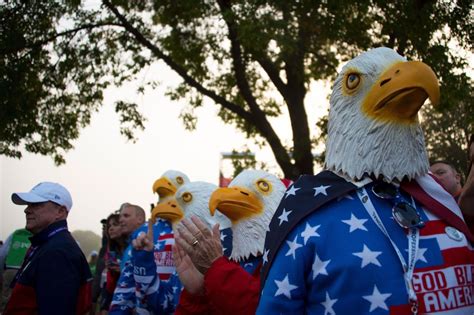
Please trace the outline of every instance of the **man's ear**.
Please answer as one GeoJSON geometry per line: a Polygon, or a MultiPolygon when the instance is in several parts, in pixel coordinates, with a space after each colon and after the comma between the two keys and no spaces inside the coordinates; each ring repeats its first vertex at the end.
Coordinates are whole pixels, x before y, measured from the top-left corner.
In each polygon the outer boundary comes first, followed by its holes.
{"type": "Polygon", "coordinates": [[[58,218],[63,219],[67,218],[68,214],[68,212],[65,206],[60,206],[58,210],[58,218]]]}

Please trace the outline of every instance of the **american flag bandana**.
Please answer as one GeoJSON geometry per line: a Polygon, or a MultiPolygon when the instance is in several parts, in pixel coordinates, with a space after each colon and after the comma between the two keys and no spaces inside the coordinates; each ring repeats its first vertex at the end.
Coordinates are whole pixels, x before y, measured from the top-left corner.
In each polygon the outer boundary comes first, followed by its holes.
{"type": "MultiPolygon", "coordinates": [[[[381,233],[364,208],[356,193],[358,187],[329,171],[325,171],[315,176],[303,176],[288,188],[271,222],[263,254],[262,283],[263,289],[257,314],[411,314],[401,265],[387,237],[381,233]]],[[[420,231],[419,248],[412,283],[418,299],[420,313],[437,314],[474,314],[473,282],[474,256],[469,240],[473,237],[468,234],[459,209],[454,201],[428,174],[413,182],[412,187],[402,184],[401,188],[405,199],[412,200],[426,225],[420,231]]],[[[391,215],[392,204],[375,196],[370,189],[373,184],[368,183],[365,187],[390,236],[407,260],[407,232],[395,223],[391,215]]]]}

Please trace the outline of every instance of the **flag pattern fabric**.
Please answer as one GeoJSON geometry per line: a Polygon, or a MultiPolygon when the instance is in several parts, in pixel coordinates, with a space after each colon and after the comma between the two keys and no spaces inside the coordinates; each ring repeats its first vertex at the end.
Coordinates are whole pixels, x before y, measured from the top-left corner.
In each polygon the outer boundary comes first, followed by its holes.
{"type": "MultiPolygon", "coordinates": [[[[314,176],[303,176],[288,188],[271,222],[263,255],[262,278],[262,292],[256,314],[411,314],[402,265],[391,243],[374,222],[357,194],[357,189],[364,187],[391,239],[403,255],[404,260],[408,262],[408,246],[407,231],[396,223],[392,216],[393,202],[374,195],[371,190],[374,183],[351,183],[331,172],[326,171],[314,176]]],[[[474,251],[468,239],[457,227],[447,224],[442,211],[443,218],[431,212],[426,200],[423,204],[401,189],[402,197],[415,206],[425,224],[420,230],[420,237],[414,273],[411,281],[418,300],[420,314],[474,314],[474,251]]],[[[424,193],[438,198],[439,191],[428,178],[424,177],[416,182],[424,193]]],[[[444,207],[459,218],[459,208],[447,198],[444,207]]]]}
{"type": "MultiPolygon", "coordinates": [[[[153,314],[155,309],[164,303],[166,307],[159,310],[159,314],[172,314],[174,311],[172,304],[167,305],[163,301],[158,305],[148,303],[148,295],[152,294],[153,290],[159,290],[156,286],[149,286],[149,281],[143,281],[137,282],[145,271],[141,268],[142,260],[151,265],[152,265],[154,275],[161,279],[171,281],[172,275],[175,271],[174,263],[172,259],[172,247],[174,240],[171,224],[167,220],[157,219],[153,226],[154,238],[154,252],[146,252],[149,256],[139,255],[139,251],[134,250],[130,245],[126,250],[126,260],[122,261],[123,267],[113,297],[109,314],[132,314],[134,311],[137,314],[153,314]]],[[[149,223],[145,223],[131,235],[131,239],[136,238],[140,232],[147,233],[149,223]]],[[[168,295],[163,295],[163,300],[171,300],[168,295]]]]}
{"type": "MultiPolygon", "coordinates": [[[[162,230],[155,243],[155,250],[152,252],[132,250],[132,256],[133,274],[137,298],[140,302],[139,305],[143,312],[147,310],[154,314],[173,314],[179,301],[179,297],[183,288],[178,275],[175,271],[174,260],[172,254],[172,247],[175,242],[171,227],[162,230]]],[[[220,231],[220,237],[224,252],[224,255],[229,255],[232,248],[232,230],[228,228],[220,231]]],[[[167,221],[159,219],[167,224],[167,221]]]]}

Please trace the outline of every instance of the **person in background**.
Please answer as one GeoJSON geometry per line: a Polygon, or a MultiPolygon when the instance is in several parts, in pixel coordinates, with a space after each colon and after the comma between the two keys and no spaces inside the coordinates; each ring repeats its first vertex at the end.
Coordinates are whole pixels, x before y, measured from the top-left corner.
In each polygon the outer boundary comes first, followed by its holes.
{"type": "Polygon", "coordinates": [[[469,229],[474,233],[474,134],[471,135],[468,149],[468,157],[469,165],[467,178],[464,186],[460,195],[458,203],[462,211],[469,229]]]}
{"type": "Polygon", "coordinates": [[[72,206],[72,199],[68,190],[60,184],[49,182],[41,182],[32,188],[29,192],[19,193],[13,193],[11,197],[13,203],[26,206],[24,211],[26,215],[26,229],[34,235],[30,239],[31,245],[26,254],[23,264],[12,283],[13,290],[3,315],[25,314],[54,315],[77,314],[84,314],[91,309],[91,283],[92,277],[85,256],[68,230],[67,218],[72,206]]]}
{"type": "Polygon", "coordinates": [[[0,277],[3,281],[3,285],[0,288],[0,314],[4,309],[6,304],[11,294],[11,289],[9,285],[14,278],[17,272],[20,268],[23,262],[26,253],[31,244],[29,239],[32,235],[30,232],[23,228],[22,229],[18,229],[9,235],[4,244],[0,249],[0,277]]]}
{"type": "Polygon", "coordinates": [[[91,271],[91,274],[95,274],[96,270],[96,266],[98,259],[98,253],[96,250],[92,250],[90,254],[89,255],[89,262],[88,260],[89,267],[91,271]]]}
{"type": "Polygon", "coordinates": [[[474,135],[471,135],[469,145],[467,150],[469,167],[468,170],[468,175],[465,184],[462,186],[461,176],[453,166],[445,161],[436,161],[431,164],[430,170],[444,188],[451,194],[458,204],[462,212],[467,225],[472,232],[474,232],[474,172],[473,168],[474,158],[474,135]]]}
{"type": "Polygon", "coordinates": [[[139,206],[128,203],[124,203],[120,208],[120,215],[119,219],[122,235],[127,238],[127,246],[124,251],[120,265],[120,276],[118,282],[119,284],[115,289],[111,305],[109,310],[110,314],[130,314],[136,304],[135,289],[135,284],[133,280],[133,267],[130,261],[130,256],[132,247],[131,240],[136,237],[135,232],[137,229],[145,223],[145,211],[139,206]]]}
{"type": "Polygon", "coordinates": [[[461,176],[454,167],[454,166],[446,161],[440,160],[439,161],[435,161],[431,163],[430,170],[433,174],[439,181],[442,186],[454,197],[457,202],[462,191],[461,176]]]}
{"type": "Polygon", "coordinates": [[[120,263],[122,259],[123,253],[127,245],[125,236],[123,235],[119,220],[119,213],[113,213],[106,219],[106,234],[107,244],[106,251],[104,256],[105,268],[104,270],[106,275],[104,285],[102,291],[102,298],[100,308],[102,314],[106,315],[111,303],[113,294],[117,284],[118,279],[120,275],[120,263]]]}
{"type": "Polygon", "coordinates": [[[101,295],[102,286],[105,281],[105,273],[102,278],[102,274],[105,268],[104,257],[107,247],[107,241],[108,243],[106,232],[106,219],[102,219],[100,222],[102,226],[102,232],[101,247],[99,251],[95,274],[93,274],[92,291],[92,303],[93,303],[91,311],[89,315],[96,315],[98,308],[98,302],[101,295]]]}

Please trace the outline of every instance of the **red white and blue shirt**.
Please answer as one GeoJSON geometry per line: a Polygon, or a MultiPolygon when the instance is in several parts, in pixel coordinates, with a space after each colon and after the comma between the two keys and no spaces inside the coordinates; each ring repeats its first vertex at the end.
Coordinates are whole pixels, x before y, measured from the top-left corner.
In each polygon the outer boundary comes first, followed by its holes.
{"type": "MultiPolygon", "coordinates": [[[[408,262],[408,245],[407,230],[400,227],[392,217],[393,202],[376,197],[371,191],[372,183],[365,185],[365,189],[389,235],[390,240],[379,228],[357,194],[358,187],[329,172],[321,176],[303,176],[288,189],[272,221],[267,238],[263,259],[262,278],[263,289],[256,314],[411,314],[402,265],[391,243],[390,238],[402,254],[404,260],[408,262]],[[318,199],[326,200],[318,205],[318,199]]],[[[411,282],[417,297],[420,314],[474,314],[474,251],[462,228],[452,226],[413,199],[406,192],[402,196],[415,205],[425,224],[419,231],[419,242],[414,271],[411,282]]],[[[431,186],[427,189],[433,196],[438,189],[436,183],[425,178],[431,186]]],[[[449,200],[440,202],[453,208],[457,205],[449,200]]],[[[459,209],[454,209],[456,217],[460,215],[459,209]]]]}
{"type": "MultiPolygon", "coordinates": [[[[125,251],[124,258],[122,262],[123,266],[113,297],[109,314],[132,314],[135,312],[138,314],[152,314],[161,304],[157,305],[148,303],[147,295],[160,291],[157,286],[149,286],[150,282],[141,277],[146,274],[142,262],[153,267],[152,273],[161,279],[168,280],[175,271],[174,262],[172,258],[172,246],[174,242],[173,232],[170,223],[159,218],[153,226],[155,247],[153,252],[145,252],[148,256],[139,255],[141,251],[136,251],[130,245],[125,251]]],[[[163,301],[164,306],[159,311],[164,314],[173,313],[175,305],[166,303],[163,301]]],[[[140,232],[147,232],[148,227],[147,222],[133,233],[131,239],[136,238],[140,232]]],[[[163,290],[163,299],[171,299],[163,290]]]]}

